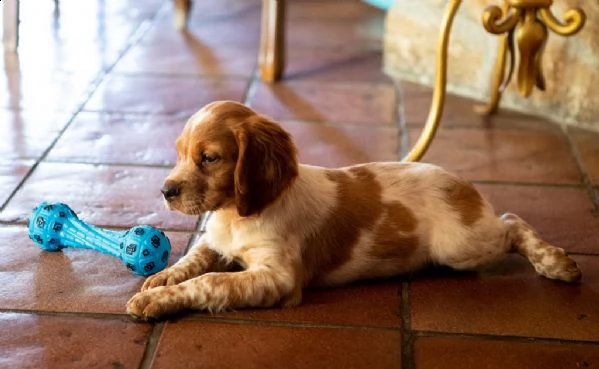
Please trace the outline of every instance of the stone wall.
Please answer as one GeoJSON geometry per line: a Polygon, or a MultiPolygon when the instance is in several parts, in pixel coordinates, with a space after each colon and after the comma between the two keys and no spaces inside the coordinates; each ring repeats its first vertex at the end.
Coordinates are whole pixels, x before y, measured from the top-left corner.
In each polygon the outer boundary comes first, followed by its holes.
{"type": "MultiPolygon", "coordinates": [[[[555,0],[551,11],[562,21],[564,12],[571,7],[581,7],[587,13],[587,22],[582,31],[571,37],[565,38],[551,32],[544,56],[543,67],[547,82],[546,92],[535,90],[527,100],[518,94],[514,78],[502,99],[501,106],[549,118],[553,120],[599,131],[599,2],[594,0],[555,0]]],[[[398,0],[388,13],[385,32],[384,65],[386,73],[393,77],[432,86],[434,79],[435,56],[441,20],[448,0],[398,0]]],[[[498,37],[487,33],[481,24],[481,15],[487,4],[501,5],[499,0],[464,0],[454,22],[449,49],[448,91],[483,101],[488,99],[491,74],[495,63],[498,37]]]]}

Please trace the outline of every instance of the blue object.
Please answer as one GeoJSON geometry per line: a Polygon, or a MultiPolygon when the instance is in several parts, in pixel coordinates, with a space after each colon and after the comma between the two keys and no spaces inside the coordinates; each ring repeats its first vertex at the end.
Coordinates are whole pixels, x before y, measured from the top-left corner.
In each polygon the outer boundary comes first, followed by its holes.
{"type": "Polygon", "coordinates": [[[379,8],[386,11],[387,10],[392,6],[395,0],[365,0],[363,1],[371,5],[379,8]]]}
{"type": "Polygon", "coordinates": [[[95,250],[119,258],[133,273],[143,276],[147,276],[159,272],[167,266],[171,251],[170,241],[163,232],[153,227],[144,225],[134,227],[126,231],[114,231],[102,229],[88,224],[80,220],[73,210],[67,204],[42,202],[34,211],[29,221],[29,238],[38,244],[41,249],[48,251],[58,251],[64,248],[81,248],[95,250]]]}

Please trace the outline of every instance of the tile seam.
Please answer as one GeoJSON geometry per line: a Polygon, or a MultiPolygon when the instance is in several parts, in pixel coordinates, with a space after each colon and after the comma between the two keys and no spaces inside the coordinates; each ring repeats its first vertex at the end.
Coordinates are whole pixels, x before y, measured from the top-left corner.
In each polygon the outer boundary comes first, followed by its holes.
{"type": "Polygon", "coordinates": [[[140,362],[139,369],[147,369],[151,368],[158,349],[163,332],[167,323],[165,322],[161,322],[154,325],[146,343],[145,349],[140,362]]]}
{"type": "Polygon", "coordinates": [[[401,294],[400,314],[401,318],[401,346],[400,350],[401,360],[401,365],[402,369],[411,369],[415,367],[414,359],[413,356],[414,344],[416,337],[413,333],[411,327],[411,310],[409,290],[409,282],[403,282],[399,293],[401,294]]]}
{"type": "Polygon", "coordinates": [[[462,333],[438,331],[414,330],[413,333],[416,337],[423,338],[456,338],[486,341],[503,341],[510,342],[533,343],[568,344],[566,345],[581,345],[599,347],[599,341],[559,338],[555,338],[532,336],[500,335],[477,333],[462,333]]]}
{"type": "Polygon", "coordinates": [[[599,195],[595,194],[594,187],[589,175],[585,164],[581,154],[570,133],[567,126],[563,124],[562,129],[564,134],[571,154],[574,158],[578,169],[581,175],[583,185],[587,193],[587,195],[593,207],[594,213],[595,216],[599,216],[599,195]]]}

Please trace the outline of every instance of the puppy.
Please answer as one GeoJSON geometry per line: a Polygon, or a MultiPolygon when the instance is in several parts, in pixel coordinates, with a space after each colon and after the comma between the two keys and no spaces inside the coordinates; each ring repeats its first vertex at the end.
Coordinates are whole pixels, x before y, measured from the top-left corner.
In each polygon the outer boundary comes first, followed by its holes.
{"type": "Polygon", "coordinates": [[[564,251],[543,241],[531,226],[513,213],[497,217],[491,205],[467,182],[435,165],[419,163],[379,162],[334,169],[298,164],[296,148],[289,134],[273,121],[238,103],[225,101],[208,104],[190,118],[177,141],[178,160],[162,189],[167,207],[192,216],[213,211],[205,233],[187,255],[171,267],[147,279],[142,288],[127,304],[128,313],[140,319],[153,319],[191,309],[215,311],[248,307],[295,306],[301,303],[303,288],[307,286],[336,286],[361,279],[387,277],[415,271],[428,265],[443,265],[459,270],[478,269],[499,261],[509,252],[516,252],[528,258],[538,274],[548,278],[571,282],[580,281],[581,273],[576,264],[564,251]],[[240,265],[241,271],[226,271],[230,265],[240,265]]]}

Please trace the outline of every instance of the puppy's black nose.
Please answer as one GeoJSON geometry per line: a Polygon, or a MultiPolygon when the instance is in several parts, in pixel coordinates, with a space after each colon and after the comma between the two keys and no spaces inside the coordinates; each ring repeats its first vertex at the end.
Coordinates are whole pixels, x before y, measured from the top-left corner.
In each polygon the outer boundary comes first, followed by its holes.
{"type": "Polygon", "coordinates": [[[180,193],[180,188],[178,185],[170,183],[166,183],[161,189],[161,191],[164,197],[167,201],[170,201],[177,197],[180,193]]]}

